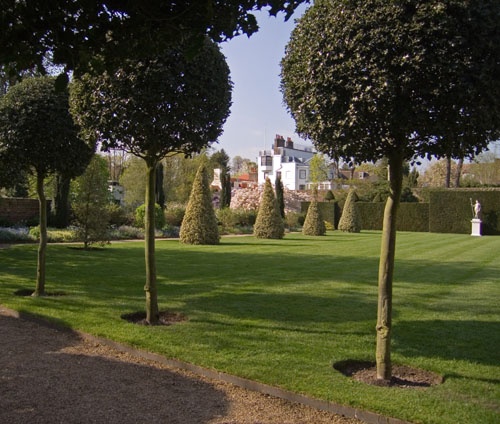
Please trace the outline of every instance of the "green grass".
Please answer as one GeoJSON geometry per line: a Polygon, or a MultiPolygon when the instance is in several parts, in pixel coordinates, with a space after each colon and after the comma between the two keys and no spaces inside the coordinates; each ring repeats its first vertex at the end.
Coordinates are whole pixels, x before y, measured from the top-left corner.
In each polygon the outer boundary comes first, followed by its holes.
{"type": "Polygon", "coordinates": [[[500,237],[482,237],[421,233],[398,233],[393,318],[393,362],[432,370],[445,376],[444,384],[421,390],[374,387],[353,381],[334,370],[331,364],[346,359],[374,360],[377,300],[377,278],[380,232],[344,233],[330,231],[326,237],[309,237],[290,233],[282,240],[258,240],[252,237],[224,238],[219,246],[187,246],[173,240],[156,242],[160,308],[183,312],[190,320],[168,327],[141,327],[120,319],[121,314],[144,309],[144,243],[115,243],[101,250],[83,251],[63,245],[50,245],[48,249],[47,291],[65,291],[66,296],[39,298],[13,296],[15,290],[34,287],[36,263],[36,245],[21,245],[0,251],[0,303],[14,309],[44,316],[73,328],[192,363],[263,382],[314,397],[377,412],[418,423],[499,423],[500,416],[500,237]]]}

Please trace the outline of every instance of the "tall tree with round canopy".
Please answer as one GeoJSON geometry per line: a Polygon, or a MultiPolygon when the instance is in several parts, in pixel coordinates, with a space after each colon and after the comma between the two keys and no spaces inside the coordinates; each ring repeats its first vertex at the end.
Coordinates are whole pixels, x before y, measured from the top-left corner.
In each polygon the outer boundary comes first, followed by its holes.
{"type": "Polygon", "coordinates": [[[27,79],[11,87],[5,96],[0,97],[0,154],[9,160],[2,161],[11,169],[31,172],[36,178],[36,185],[39,203],[40,242],[39,242],[36,286],[33,296],[41,296],[45,294],[45,279],[47,235],[47,203],[44,188],[44,181],[46,177],[57,172],[66,172],[70,169],[79,169],[82,173],[91,159],[94,149],[92,144],[87,145],[78,136],[78,129],[69,113],[68,96],[67,90],[55,90],[55,77],[38,77],[27,79]]]}
{"type": "Polygon", "coordinates": [[[396,234],[395,226],[402,185],[404,161],[430,155],[459,157],[474,156],[500,135],[500,32],[497,27],[500,16],[500,2],[493,0],[441,0],[392,1],[380,0],[318,0],[304,15],[293,32],[282,63],[282,90],[286,104],[295,120],[298,133],[312,140],[317,149],[333,158],[359,163],[387,158],[389,166],[390,194],[385,207],[379,271],[379,295],[377,327],[377,378],[388,381],[391,376],[390,346],[392,325],[392,290],[396,234]]]}
{"type": "Polygon", "coordinates": [[[145,201],[146,207],[145,227],[146,293],[146,319],[151,324],[157,324],[159,315],[156,282],[154,216],[156,173],[157,166],[163,158],[177,154],[191,155],[198,152],[217,140],[222,131],[222,127],[228,115],[231,102],[231,85],[228,66],[217,45],[206,38],[203,47],[194,57],[186,57],[184,46],[172,47],[161,56],[141,61],[128,60],[113,73],[105,73],[99,77],[86,75],[72,85],[72,110],[77,120],[82,126],[86,137],[100,142],[104,150],[120,148],[144,160],[147,168],[145,201]]]}

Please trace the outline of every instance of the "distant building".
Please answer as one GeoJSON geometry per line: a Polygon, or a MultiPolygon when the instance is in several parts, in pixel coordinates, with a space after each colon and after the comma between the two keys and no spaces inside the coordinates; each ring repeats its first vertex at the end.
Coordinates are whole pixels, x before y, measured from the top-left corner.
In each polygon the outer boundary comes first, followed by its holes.
{"type": "Polygon", "coordinates": [[[270,179],[273,185],[278,174],[279,174],[284,187],[290,190],[310,190],[315,184],[319,190],[327,190],[339,188],[349,188],[347,181],[357,180],[362,181],[373,182],[378,180],[377,175],[370,175],[368,172],[354,168],[339,169],[332,163],[328,172],[328,180],[313,184],[310,180],[310,162],[316,153],[311,147],[305,146],[295,143],[289,138],[285,139],[280,135],[276,135],[273,146],[271,150],[263,150],[259,152],[258,169],[258,184],[261,185],[265,183],[266,178],[270,179]]]}
{"type": "Polygon", "coordinates": [[[110,192],[111,200],[115,203],[121,206],[125,205],[124,204],[125,192],[124,187],[120,185],[118,181],[112,180],[108,180],[108,191],[110,192]]]}
{"type": "Polygon", "coordinates": [[[264,150],[259,152],[258,169],[258,181],[259,185],[265,183],[266,178],[269,178],[273,184],[277,176],[280,175],[283,186],[291,190],[306,190],[309,179],[309,162],[315,154],[311,147],[303,146],[293,142],[290,137],[285,140],[282,135],[276,135],[272,150],[264,150]]]}

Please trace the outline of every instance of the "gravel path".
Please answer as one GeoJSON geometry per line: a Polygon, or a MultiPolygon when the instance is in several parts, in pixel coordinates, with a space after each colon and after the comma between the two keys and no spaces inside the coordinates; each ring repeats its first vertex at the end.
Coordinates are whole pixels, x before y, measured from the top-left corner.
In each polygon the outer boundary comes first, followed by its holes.
{"type": "Polygon", "coordinates": [[[70,424],[74,423],[133,424],[141,423],[196,424],[269,424],[322,423],[354,424],[361,422],[243,389],[224,383],[200,377],[185,371],[180,371],[152,361],[141,359],[100,344],[81,339],[77,334],[52,328],[33,322],[2,314],[0,309],[0,423],[18,424],[59,423],[70,424]]]}

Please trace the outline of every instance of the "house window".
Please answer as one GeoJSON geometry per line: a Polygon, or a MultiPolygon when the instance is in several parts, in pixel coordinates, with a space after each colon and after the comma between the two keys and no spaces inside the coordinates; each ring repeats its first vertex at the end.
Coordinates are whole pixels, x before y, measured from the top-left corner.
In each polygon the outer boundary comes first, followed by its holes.
{"type": "Polygon", "coordinates": [[[306,170],[300,170],[299,173],[299,179],[301,179],[305,180],[306,178],[306,170]]]}
{"type": "Polygon", "coordinates": [[[272,166],[272,156],[262,156],[261,159],[261,165],[264,166],[272,166]]]}

